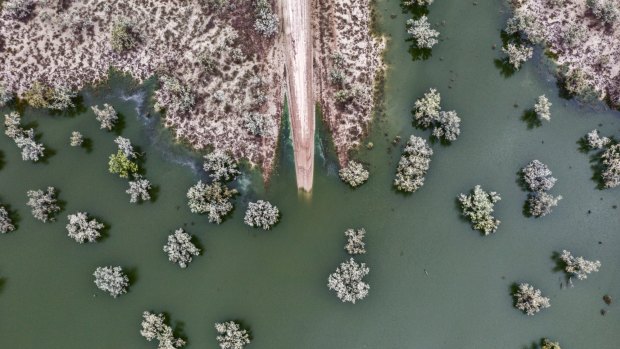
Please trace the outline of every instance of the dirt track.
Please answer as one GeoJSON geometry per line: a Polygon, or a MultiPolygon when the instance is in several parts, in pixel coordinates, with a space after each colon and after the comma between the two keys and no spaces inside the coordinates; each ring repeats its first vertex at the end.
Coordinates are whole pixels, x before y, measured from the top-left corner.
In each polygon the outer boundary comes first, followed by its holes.
{"type": "Polygon", "coordinates": [[[312,9],[310,0],[281,0],[284,29],[284,47],[286,59],[289,104],[289,111],[293,136],[293,140],[296,174],[298,188],[309,192],[312,188],[313,182],[314,148],[315,119],[314,106],[313,75],[313,55],[312,50],[313,46],[311,26],[312,9]]]}

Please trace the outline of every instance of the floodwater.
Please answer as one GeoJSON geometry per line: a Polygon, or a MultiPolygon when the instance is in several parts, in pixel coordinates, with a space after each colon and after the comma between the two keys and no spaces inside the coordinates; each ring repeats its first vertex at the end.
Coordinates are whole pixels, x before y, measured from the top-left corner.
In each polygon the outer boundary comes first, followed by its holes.
{"type": "Polygon", "coordinates": [[[243,194],[236,199],[234,213],[220,226],[209,224],[206,217],[189,213],[184,194],[201,176],[199,158],[170,143],[168,131],[161,129],[156,114],[150,117],[149,86],[136,88],[123,78],[84,93],[84,106],[109,102],[124,115],[123,133],[144,151],[146,176],[158,187],[155,201],[137,205],[129,204],[125,181],[107,172],[107,157],[115,151],[114,134],[101,131],[90,109],[73,116],[47,114],[26,108],[23,121],[35,124],[44,144],[55,151],[46,163],[24,163],[12,141],[1,135],[0,200],[19,213],[19,230],[0,237],[0,348],[135,348],[155,348],[139,335],[141,315],[144,310],[166,312],[177,330],[188,339],[187,348],[216,348],[214,322],[236,319],[252,330],[252,349],[299,348],[344,349],[461,348],[466,349],[529,348],[544,336],[557,340],[566,348],[616,348],[620,337],[620,228],[619,190],[597,190],[588,155],[580,152],[577,140],[596,126],[606,135],[619,135],[619,115],[600,106],[588,108],[559,98],[555,83],[539,57],[507,79],[493,63],[499,56],[499,32],[504,18],[502,1],[438,1],[430,7],[429,19],[438,25],[443,37],[428,60],[412,61],[405,38],[406,15],[396,1],[378,0],[379,30],[390,37],[385,108],[368,137],[375,147],[356,156],[370,166],[371,179],[356,191],[340,183],[325,134],[320,135],[313,194],[297,195],[287,132],[283,137],[279,167],[266,189],[256,173],[247,174],[237,183],[243,194]],[[412,195],[397,194],[390,185],[402,144],[393,147],[392,139],[399,134],[405,140],[411,133],[428,137],[428,133],[411,128],[410,109],[415,99],[432,86],[441,92],[444,109],[455,109],[462,119],[462,136],[450,146],[433,145],[435,153],[424,187],[412,195]],[[370,296],[354,305],[341,303],[326,286],[328,275],[346,258],[343,232],[350,227],[367,228],[367,254],[357,259],[370,265],[370,296]],[[521,210],[528,194],[517,185],[517,171],[534,158],[548,164],[559,181],[552,192],[565,197],[551,215],[538,219],[524,217],[521,210]],[[454,197],[478,184],[502,194],[495,213],[502,222],[496,234],[484,238],[460,217],[454,197]],[[553,253],[564,249],[603,263],[600,271],[570,288],[562,288],[563,274],[554,271],[553,253]],[[95,244],[79,245],[65,235],[66,216],[79,210],[100,217],[110,228],[105,239],[95,244]],[[169,262],[162,249],[168,234],[181,226],[196,237],[204,251],[184,270],[169,262]],[[65,207],[54,224],[36,222],[25,205],[27,189],[57,187],[65,207]],[[128,294],[114,300],[96,289],[91,274],[99,265],[120,265],[132,272],[133,281],[128,294]],[[551,298],[551,307],[531,318],[513,308],[510,290],[514,282],[529,282],[551,298]],[[272,231],[262,232],[243,225],[243,213],[249,200],[268,199],[281,208],[282,220],[272,231]],[[520,117],[543,92],[552,101],[552,122],[530,129],[520,117]],[[91,151],[68,147],[71,130],[78,130],[93,141],[91,151]],[[607,307],[601,297],[609,293],[616,302],[607,307]]]}

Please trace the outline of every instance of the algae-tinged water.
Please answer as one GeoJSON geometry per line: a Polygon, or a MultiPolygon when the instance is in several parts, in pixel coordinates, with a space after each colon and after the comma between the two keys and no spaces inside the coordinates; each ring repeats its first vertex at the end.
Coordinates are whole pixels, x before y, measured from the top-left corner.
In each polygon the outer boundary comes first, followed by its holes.
{"type": "Polygon", "coordinates": [[[145,118],[149,103],[135,109],[147,89],[131,89],[123,78],[84,94],[84,105],[111,102],[124,116],[125,128],[121,131],[146,153],[145,173],[158,188],[155,203],[129,205],[125,181],[107,173],[107,156],[115,150],[112,134],[100,130],[90,109],[75,116],[49,115],[27,109],[23,118],[42,134],[41,141],[56,153],[43,164],[22,163],[17,149],[6,136],[0,137],[0,200],[19,212],[19,230],[0,237],[0,348],[90,348],[155,348],[138,335],[143,310],[164,311],[189,342],[187,348],[216,348],[214,322],[235,319],[252,329],[253,343],[247,348],[396,349],[462,348],[467,349],[526,348],[546,336],[560,341],[565,348],[616,348],[620,339],[620,309],[617,302],[607,307],[601,299],[606,293],[620,300],[620,248],[619,190],[596,190],[588,155],[578,152],[577,139],[596,126],[605,134],[618,134],[620,124],[617,112],[599,111],[560,99],[554,81],[535,60],[508,79],[494,66],[503,18],[501,1],[438,1],[430,7],[430,21],[439,24],[443,39],[428,60],[412,62],[405,39],[405,15],[396,1],[378,0],[379,30],[390,37],[385,112],[375,124],[369,139],[376,147],[359,155],[373,173],[368,183],[352,192],[336,178],[333,156],[323,159],[318,151],[314,191],[311,197],[296,193],[290,143],[282,142],[279,167],[266,190],[257,174],[246,175],[241,182],[245,194],[237,198],[235,212],[220,226],[209,224],[204,216],[191,214],[185,203],[185,191],[200,178],[198,158],[170,144],[168,132],[161,130],[157,117],[145,118]],[[462,119],[462,136],[451,146],[434,145],[435,152],[425,186],[411,196],[393,192],[391,182],[400,147],[390,145],[394,136],[429,135],[411,127],[409,110],[414,100],[431,86],[440,89],[444,108],[457,110],[462,119]],[[370,265],[370,297],[354,305],[341,303],[326,287],[327,276],[345,258],[343,231],[350,227],[366,227],[368,254],[358,259],[370,265]],[[552,215],[539,219],[523,217],[522,207],[527,195],[516,183],[517,170],[535,157],[549,165],[559,180],[552,193],[565,196],[552,215]],[[454,197],[477,184],[502,194],[495,213],[502,222],[497,233],[484,238],[460,218],[454,197]],[[562,275],[554,271],[553,252],[564,249],[602,262],[601,271],[567,289],[561,289],[562,275]],[[102,218],[110,227],[106,238],[97,244],[79,245],[65,235],[66,216],[80,209],[102,218]],[[182,226],[198,239],[205,252],[184,271],[168,261],[162,250],[167,234],[182,226]],[[44,224],[34,220],[25,206],[27,189],[57,186],[65,206],[56,223],[44,224]],[[95,289],[91,274],[99,265],[120,265],[131,271],[134,279],[129,293],[115,300],[95,289]],[[270,232],[256,231],[241,224],[248,199],[265,198],[280,206],[283,221],[270,232]],[[532,283],[551,298],[552,307],[531,318],[512,308],[510,285],[521,281],[532,283]],[[553,119],[539,128],[529,129],[519,116],[543,93],[551,98],[553,119]],[[92,140],[92,152],[68,147],[70,131],[79,130],[92,140]]]}

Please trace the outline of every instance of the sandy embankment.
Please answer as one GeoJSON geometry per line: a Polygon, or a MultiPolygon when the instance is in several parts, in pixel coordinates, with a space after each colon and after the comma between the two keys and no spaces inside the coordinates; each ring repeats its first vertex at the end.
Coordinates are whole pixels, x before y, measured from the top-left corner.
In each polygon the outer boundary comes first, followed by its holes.
{"type": "Polygon", "coordinates": [[[311,20],[312,12],[310,0],[282,0],[282,8],[284,31],[284,49],[286,57],[288,91],[289,101],[289,110],[292,128],[296,175],[298,188],[307,191],[312,189],[313,182],[314,148],[315,118],[314,108],[313,73],[312,61],[313,53],[311,20]]]}

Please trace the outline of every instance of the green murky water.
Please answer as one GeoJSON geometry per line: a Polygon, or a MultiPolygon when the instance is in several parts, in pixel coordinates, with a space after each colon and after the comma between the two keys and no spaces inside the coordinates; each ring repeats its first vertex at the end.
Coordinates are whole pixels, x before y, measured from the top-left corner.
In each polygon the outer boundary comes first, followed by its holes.
{"type": "Polygon", "coordinates": [[[380,30],[390,36],[385,114],[374,126],[370,139],[376,148],[358,155],[373,171],[369,182],[354,192],[338,181],[334,159],[318,152],[314,191],[311,198],[296,193],[289,144],[284,140],[278,170],[266,190],[256,174],[245,176],[239,184],[244,194],[237,198],[234,214],[221,227],[207,223],[206,217],[191,214],[185,203],[185,191],[202,175],[196,171],[197,158],[170,144],[168,133],[160,129],[157,118],[146,118],[149,107],[136,102],[149,97],[123,80],[84,94],[84,105],[110,102],[125,116],[123,134],[146,151],[145,174],[158,186],[157,201],[140,205],[129,204],[124,181],[107,173],[107,156],[115,150],[113,135],[100,130],[90,110],[73,117],[48,115],[27,109],[24,122],[35,123],[43,143],[56,152],[46,164],[23,163],[10,139],[1,136],[0,199],[19,212],[19,230],[0,237],[0,348],[154,348],[138,334],[143,310],[165,311],[189,341],[187,348],[216,348],[214,322],[237,318],[250,327],[254,338],[250,348],[388,348],[523,348],[544,337],[556,339],[568,348],[616,348],[620,337],[620,311],[617,302],[607,307],[602,300],[604,293],[620,299],[620,247],[619,190],[597,191],[587,155],[578,152],[577,140],[593,127],[617,136],[620,128],[618,113],[598,110],[559,99],[557,88],[540,64],[530,63],[512,77],[504,78],[494,64],[502,21],[501,1],[437,1],[430,9],[429,19],[440,26],[443,39],[429,60],[412,62],[405,39],[404,15],[396,1],[377,1],[380,30]],[[395,135],[425,134],[411,127],[409,110],[414,100],[430,87],[439,88],[445,109],[456,109],[462,118],[462,136],[451,147],[437,145],[425,186],[413,195],[403,196],[391,190],[391,180],[401,148],[390,145],[395,135]],[[343,304],[326,288],[327,276],[345,257],[343,232],[347,227],[366,227],[368,254],[360,258],[370,266],[370,297],[355,305],[343,304]],[[553,192],[565,196],[553,214],[538,220],[522,216],[522,207],[527,195],[516,183],[516,171],[535,157],[548,164],[559,180],[553,192]],[[460,218],[454,197],[477,184],[500,193],[503,199],[495,208],[502,225],[494,236],[482,237],[460,218]],[[603,261],[602,271],[568,289],[560,289],[562,275],[553,271],[552,253],[566,248],[586,257],[603,261]],[[65,235],[66,215],[82,209],[102,218],[111,228],[101,243],[80,246],[65,235]],[[56,224],[43,224],[33,219],[25,206],[25,190],[49,186],[60,188],[60,199],[67,203],[56,224]],[[167,235],[180,226],[196,236],[206,252],[184,270],[169,262],[161,249],[167,235]],[[97,265],[123,265],[136,275],[129,293],[115,300],[96,290],[91,275],[97,265]],[[551,298],[552,307],[533,317],[527,317],[511,307],[510,284],[523,281],[532,283],[551,298]],[[271,232],[259,232],[241,224],[248,199],[265,198],[281,207],[283,221],[271,232]],[[552,101],[553,122],[531,130],[519,117],[544,92],[552,101]],[[93,141],[92,152],[68,147],[70,131],[78,130],[93,141]]]}

